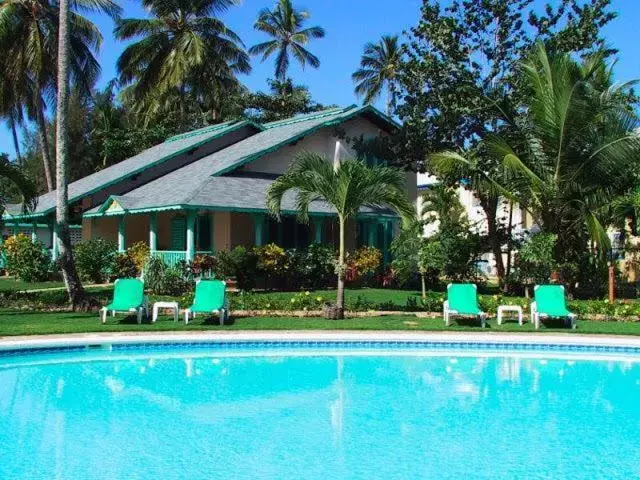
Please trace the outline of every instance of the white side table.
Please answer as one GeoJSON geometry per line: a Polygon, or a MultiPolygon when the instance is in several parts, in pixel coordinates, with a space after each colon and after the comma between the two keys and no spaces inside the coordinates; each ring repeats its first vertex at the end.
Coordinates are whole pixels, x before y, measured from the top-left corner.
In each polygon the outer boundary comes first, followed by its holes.
{"type": "Polygon", "coordinates": [[[518,322],[521,327],[523,324],[523,316],[522,307],[515,305],[499,305],[497,311],[497,324],[500,325],[503,323],[502,317],[505,312],[512,312],[518,314],[518,322]]]}
{"type": "Polygon", "coordinates": [[[174,321],[178,322],[179,307],[177,302],[164,302],[160,301],[153,304],[153,308],[152,323],[154,323],[157,319],[159,309],[169,309],[173,310],[174,314],[174,321]]]}

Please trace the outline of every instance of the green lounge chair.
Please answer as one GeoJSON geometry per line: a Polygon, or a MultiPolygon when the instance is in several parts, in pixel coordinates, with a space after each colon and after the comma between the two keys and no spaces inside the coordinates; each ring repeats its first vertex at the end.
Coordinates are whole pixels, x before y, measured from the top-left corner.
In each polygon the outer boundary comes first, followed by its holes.
{"type": "Polygon", "coordinates": [[[228,308],[226,294],[226,282],[218,280],[200,280],[196,283],[195,296],[193,305],[184,311],[185,317],[185,324],[188,324],[190,315],[196,316],[196,313],[205,313],[210,314],[219,313],[220,325],[223,325],[228,313],[228,308]]]}
{"type": "Polygon", "coordinates": [[[118,312],[135,312],[137,315],[137,321],[140,325],[142,318],[142,312],[144,311],[147,319],[149,315],[148,299],[144,294],[144,284],[142,280],[135,278],[116,279],[114,286],[114,292],[112,302],[105,306],[100,311],[102,324],[106,323],[107,312],[111,311],[113,317],[118,312]]]}
{"type": "Polygon", "coordinates": [[[560,285],[536,285],[534,289],[534,301],[531,305],[531,320],[537,330],[540,325],[540,318],[550,318],[548,317],[562,318],[571,328],[575,329],[577,325],[577,315],[569,311],[566,306],[565,291],[564,286],[560,285]]]}
{"type": "Polygon", "coordinates": [[[450,325],[450,317],[454,315],[477,316],[480,320],[483,329],[486,323],[486,313],[480,310],[477,297],[477,285],[468,283],[466,284],[449,284],[447,288],[447,299],[444,303],[443,308],[443,314],[446,327],[450,325]]]}

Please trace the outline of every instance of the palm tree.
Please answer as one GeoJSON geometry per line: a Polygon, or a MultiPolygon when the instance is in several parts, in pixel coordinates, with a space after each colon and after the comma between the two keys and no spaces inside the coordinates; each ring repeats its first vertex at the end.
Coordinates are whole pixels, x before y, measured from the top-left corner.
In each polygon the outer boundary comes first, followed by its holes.
{"type": "Polygon", "coordinates": [[[74,59],[70,52],[72,39],[70,34],[71,26],[69,0],[59,0],[59,8],[57,72],[58,76],[57,82],[56,129],[56,221],[58,233],[59,251],[59,263],[68,294],[70,303],[74,309],[80,305],[86,303],[86,295],[75,266],[69,229],[68,186],[67,129],[68,95],[70,64],[74,59]]]}
{"type": "Polygon", "coordinates": [[[406,176],[398,169],[382,166],[368,167],[363,162],[353,159],[347,159],[334,166],[332,161],[321,155],[309,152],[303,152],[298,154],[289,169],[273,183],[267,191],[266,202],[268,209],[275,216],[279,218],[283,196],[289,191],[294,191],[296,195],[295,203],[299,220],[306,223],[309,219],[309,208],[312,202],[327,202],[337,213],[339,224],[339,242],[337,304],[340,318],[344,309],[345,257],[345,225],[347,221],[356,217],[360,209],[365,206],[378,207],[391,207],[405,219],[410,220],[416,213],[406,194],[406,176]]]}
{"type": "MultiPolygon", "coordinates": [[[[530,58],[523,63],[524,80],[530,89],[524,105],[526,116],[518,121],[505,118],[519,134],[507,139],[497,135],[487,138],[485,143],[503,166],[501,178],[486,178],[497,185],[508,179],[508,185],[502,184],[520,204],[526,206],[542,231],[558,235],[556,259],[559,263],[568,262],[573,254],[587,251],[587,242],[592,241],[602,256],[607,253],[610,243],[606,230],[610,223],[609,206],[638,186],[640,166],[640,137],[636,131],[638,120],[629,105],[629,88],[633,83],[613,85],[610,71],[600,53],[579,63],[568,55],[548,55],[543,44],[538,44],[530,58]]],[[[441,158],[441,164],[454,169],[470,161],[449,153],[441,158]]]]}
{"type": "MultiPolygon", "coordinates": [[[[57,79],[56,69],[58,20],[58,2],[46,0],[13,0],[0,3],[0,45],[4,56],[0,66],[3,79],[15,88],[17,93],[16,98],[23,102],[29,115],[37,124],[45,174],[49,191],[55,188],[51,171],[51,156],[46,115],[46,100],[54,97],[57,79]]],[[[96,26],[77,12],[71,11],[69,18],[71,34],[70,45],[71,51],[70,76],[75,85],[82,89],[88,94],[100,73],[100,67],[93,53],[101,46],[102,36],[96,26]]],[[[76,0],[73,5],[76,9],[84,11],[103,11],[113,17],[119,15],[120,7],[111,0],[76,0]]]]}
{"type": "Polygon", "coordinates": [[[152,18],[138,19],[121,19],[116,22],[115,37],[121,40],[141,39],[126,48],[116,63],[122,85],[132,84],[133,92],[138,101],[143,102],[150,96],[158,99],[174,90],[179,93],[180,119],[184,121],[190,80],[196,78],[195,74],[215,70],[218,75],[232,76],[236,73],[249,73],[250,63],[240,38],[221,21],[216,15],[237,4],[238,0],[143,0],[143,6],[147,8],[152,18]]]}
{"type": "Polygon", "coordinates": [[[381,94],[385,88],[387,92],[386,111],[389,116],[392,112],[392,108],[395,102],[395,93],[394,86],[402,58],[402,52],[399,42],[398,36],[383,36],[377,44],[371,43],[366,44],[361,58],[360,67],[351,77],[356,84],[355,91],[358,96],[364,97],[365,103],[373,103],[381,94]]]}
{"type": "Polygon", "coordinates": [[[248,50],[251,55],[262,55],[263,62],[274,53],[277,52],[275,71],[276,80],[285,81],[290,60],[289,55],[293,56],[303,68],[308,64],[317,69],[320,64],[319,59],[305,48],[311,39],[319,39],[325,36],[325,30],[318,26],[303,28],[304,23],[311,16],[307,10],[295,10],[291,0],[279,0],[273,10],[265,9],[261,10],[254,26],[256,30],[263,32],[270,36],[272,40],[255,45],[248,50]]]}

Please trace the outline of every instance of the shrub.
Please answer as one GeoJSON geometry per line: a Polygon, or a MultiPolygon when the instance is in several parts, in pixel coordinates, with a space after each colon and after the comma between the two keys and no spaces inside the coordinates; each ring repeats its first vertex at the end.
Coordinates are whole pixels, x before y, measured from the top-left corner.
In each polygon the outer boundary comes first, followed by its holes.
{"type": "Polygon", "coordinates": [[[346,280],[352,282],[360,280],[368,281],[372,279],[374,275],[381,265],[382,261],[382,254],[378,248],[365,246],[358,249],[352,254],[348,256],[346,270],[346,280]]]}
{"type": "Polygon", "coordinates": [[[127,253],[131,258],[137,269],[139,275],[142,271],[149,260],[150,256],[150,250],[148,246],[145,242],[137,242],[127,249],[127,253]]]}
{"type": "Polygon", "coordinates": [[[116,279],[119,278],[130,278],[137,277],[138,273],[138,269],[133,259],[129,254],[125,252],[126,253],[117,253],[114,258],[114,268],[112,274],[112,278],[116,279]]]}
{"type": "Polygon", "coordinates": [[[281,247],[273,243],[260,247],[256,247],[254,250],[257,257],[257,264],[258,272],[265,276],[268,286],[281,286],[284,282],[285,277],[289,272],[291,268],[291,256],[281,247]]]}
{"type": "Polygon", "coordinates": [[[222,251],[218,253],[216,269],[215,273],[217,277],[222,279],[235,278],[240,289],[246,290],[251,289],[255,285],[257,270],[257,256],[253,251],[241,246],[239,246],[230,251],[222,251]]]}
{"type": "Polygon", "coordinates": [[[114,242],[106,240],[102,238],[96,238],[83,241],[74,247],[74,254],[79,275],[84,280],[96,283],[102,283],[110,277],[115,268],[115,257],[117,252],[117,248],[114,242]]]}
{"type": "Polygon", "coordinates": [[[292,265],[292,269],[295,273],[295,280],[297,284],[307,288],[315,289],[329,285],[333,285],[335,281],[336,250],[332,246],[317,244],[312,244],[305,250],[296,250],[291,252],[290,261],[292,265]]]}
{"type": "Polygon", "coordinates": [[[196,256],[191,266],[192,270],[194,276],[210,277],[215,276],[215,272],[217,268],[217,259],[214,255],[202,254],[196,256]]]}
{"type": "Polygon", "coordinates": [[[152,293],[156,295],[181,296],[188,292],[191,288],[191,283],[184,275],[182,269],[179,265],[168,267],[161,258],[155,257],[151,257],[148,262],[145,271],[145,287],[152,293]]]}
{"type": "Polygon", "coordinates": [[[2,249],[6,258],[6,269],[9,274],[17,277],[26,282],[33,282],[45,280],[51,272],[52,268],[52,262],[42,243],[38,241],[34,242],[30,238],[23,234],[20,234],[9,237],[3,244],[2,249]]]}
{"type": "Polygon", "coordinates": [[[554,251],[558,237],[554,234],[540,232],[535,234],[525,243],[522,246],[516,257],[515,265],[517,269],[517,276],[524,284],[549,283],[552,271],[557,267],[554,257],[554,251]]]}

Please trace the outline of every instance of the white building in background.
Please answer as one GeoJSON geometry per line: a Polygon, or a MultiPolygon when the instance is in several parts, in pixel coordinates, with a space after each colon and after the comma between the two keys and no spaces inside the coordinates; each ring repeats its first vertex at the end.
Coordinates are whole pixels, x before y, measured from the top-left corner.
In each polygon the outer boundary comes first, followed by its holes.
{"type": "MultiPolygon", "coordinates": [[[[465,208],[472,230],[481,235],[487,234],[487,219],[478,199],[472,191],[462,188],[458,188],[458,197],[460,202],[465,208]]],[[[513,235],[520,236],[533,229],[531,216],[523,209],[516,205],[513,209],[512,215],[513,235]]],[[[496,274],[495,260],[493,254],[489,253],[485,253],[481,259],[480,269],[487,275],[492,276],[496,274]]],[[[427,190],[439,182],[434,176],[427,174],[418,174],[418,190],[419,194],[427,190]]],[[[498,214],[498,219],[504,219],[505,227],[508,221],[510,205],[508,201],[503,201],[499,207],[498,214]]],[[[428,237],[434,234],[438,228],[438,221],[424,226],[424,236],[428,237]]],[[[417,203],[419,212],[421,211],[422,201],[421,195],[419,195],[417,203]]],[[[507,254],[503,253],[503,261],[506,265],[507,254]]]]}

